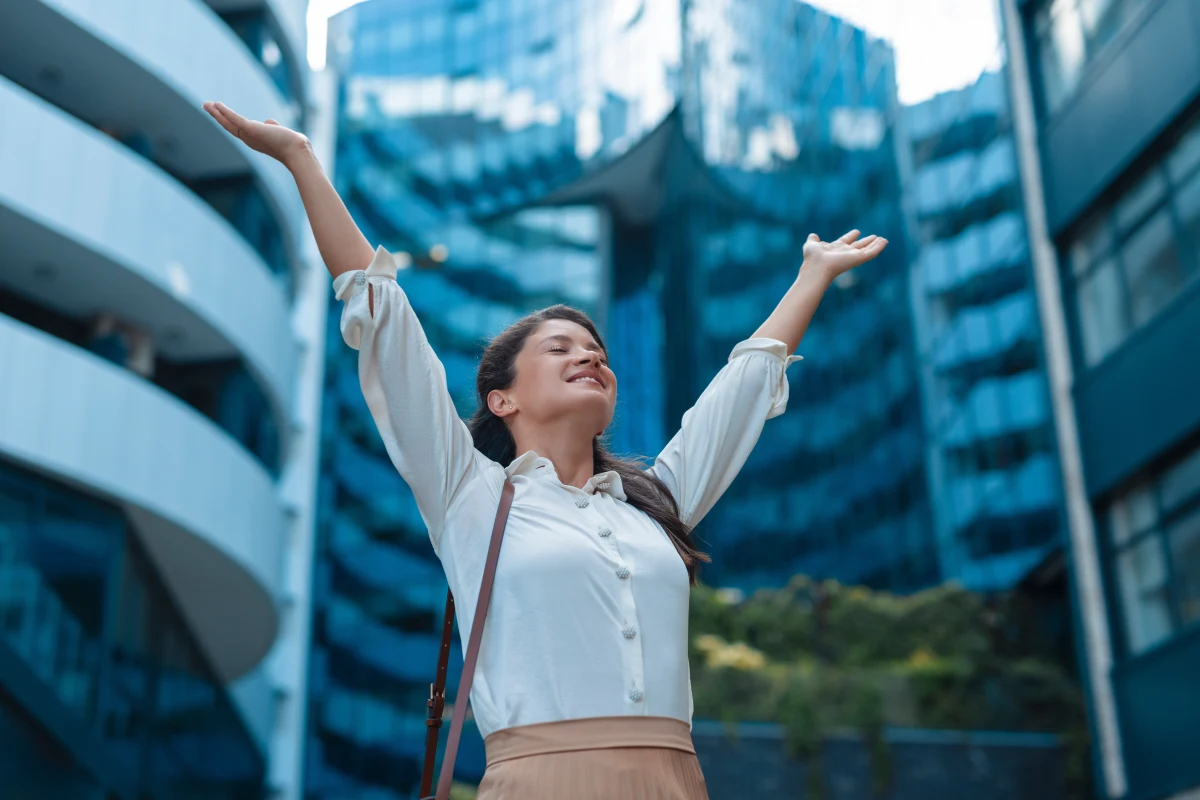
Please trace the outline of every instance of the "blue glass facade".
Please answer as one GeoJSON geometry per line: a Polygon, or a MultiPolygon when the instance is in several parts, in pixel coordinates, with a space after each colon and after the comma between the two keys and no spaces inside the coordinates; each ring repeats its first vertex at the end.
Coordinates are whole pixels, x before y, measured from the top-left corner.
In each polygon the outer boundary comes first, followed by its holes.
{"type": "Polygon", "coordinates": [[[120,508],[0,460],[0,770],[12,797],[147,798],[151,800],[257,800],[263,796],[265,758],[196,640],[120,508]]]}
{"type": "Polygon", "coordinates": [[[797,275],[804,237],[813,230],[828,240],[855,226],[888,237],[891,243],[881,258],[841,279],[827,295],[800,348],[807,361],[789,371],[791,398],[786,414],[771,421],[745,468],[697,532],[714,557],[704,577],[715,584],[747,590],[781,583],[797,572],[904,592],[939,581],[926,475],[916,351],[912,335],[897,134],[894,60],[890,47],[837,18],[798,3],[741,4],[715,1],[690,4],[686,24],[684,118],[687,142],[718,189],[707,197],[683,191],[672,210],[684,223],[665,218],[662,228],[687,230],[687,244],[676,251],[675,285],[664,296],[686,295],[689,309],[681,315],[668,303],[667,319],[680,321],[668,335],[669,348],[692,347],[689,357],[668,362],[674,389],[668,404],[669,430],[724,362],[734,343],[751,335],[797,275]]]}
{"type": "MultiPolygon", "coordinates": [[[[807,362],[792,370],[790,411],[771,422],[750,463],[696,534],[715,561],[702,572],[706,582],[749,590],[803,572],[903,591],[940,580],[924,459],[918,357],[911,324],[892,51],[839,19],[797,3],[678,2],[369,0],[332,20],[329,51],[341,77],[337,186],[369,239],[399,255],[403,285],[446,368],[450,391],[464,417],[474,411],[474,368],[485,341],[523,313],[558,301],[576,305],[597,319],[621,382],[616,421],[608,434],[615,452],[654,456],[736,343],[754,333],[797,274],[804,237],[813,230],[830,239],[855,226],[889,236],[886,255],[830,292],[804,343],[807,362]]],[[[307,765],[309,798],[406,798],[418,779],[428,687],[434,666],[445,584],[410,494],[390,464],[360,395],[355,354],[342,343],[330,308],[307,765]]],[[[459,762],[463,778],[482,773],[482,743],[470,735],[459,762]]]]}
{"type": "Polygon", "coordinates": [[[905,110],[904,121],[912,153],[911,212],[920,250],[913,267],[913,301],[921,347],[929,435],[930,471],[937,498],[938,554],[943,573],[980,592],[1009,589],[1061,543],[1061,496],[1038,320],[1005,73],[988,71],[971,87],[943,94],[905,110]]]}

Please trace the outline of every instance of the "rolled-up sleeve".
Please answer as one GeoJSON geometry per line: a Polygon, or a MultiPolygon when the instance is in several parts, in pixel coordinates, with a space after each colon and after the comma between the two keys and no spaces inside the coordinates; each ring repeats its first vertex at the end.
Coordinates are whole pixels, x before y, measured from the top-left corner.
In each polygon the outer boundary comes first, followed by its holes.
{"type": "Polygon", "coordinates": [[[705,516],[732,482],[749,456],[761,433],[765,422],[785,411],[789,395],[786,367],[802,358],[788,354],[786,344],[775,339],[753,338],[735,345],[726,364],[710,383],[693,407],[684,414],[680,430],[657,457],[650,471],[665,483],[678,505],[685,525],[694,526],[705,516]]]}
{"type": "Polygon", "coordinates": [[[457,413],[447,387],[445,370],[434,352],[405,293],[396,282],[397,267],[391,255],[381,246],[367,270],[343,273],[334,280],[335,296],[344,303],[339,327],[346,344],[359,351],[358,370],[362,391],[392,463],[412,490],[436,551],[447,512],[458,494],[487,459],[474,448],[469,430],[457,413]]]}

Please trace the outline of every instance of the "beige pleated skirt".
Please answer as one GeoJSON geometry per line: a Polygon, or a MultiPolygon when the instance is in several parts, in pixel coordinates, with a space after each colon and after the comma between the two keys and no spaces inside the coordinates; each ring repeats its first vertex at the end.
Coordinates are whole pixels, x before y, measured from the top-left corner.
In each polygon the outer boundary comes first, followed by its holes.
{"type": "Polygon", "coordinates": [[[708,800],[707,790],[686,722],[669,717],[619,717],[579,719],[514,727],[495,732],[485,739],[487,767],[477,795],[478,800],[638,800],[708,800]]]}

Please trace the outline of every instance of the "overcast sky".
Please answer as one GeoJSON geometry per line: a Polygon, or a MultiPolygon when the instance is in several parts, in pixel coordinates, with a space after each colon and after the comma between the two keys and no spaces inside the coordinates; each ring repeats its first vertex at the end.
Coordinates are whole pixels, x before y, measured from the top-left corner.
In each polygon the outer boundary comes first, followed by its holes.
{"type": "Polygon", "coordinates": [[[974,81],[984,69],[999,65],[1000,41],[995,0],[806,0],[812,5],[839,16],[872,34],[892,42],[896,52],[900,101],[907,103],[919,102],[939,92],[964,86],[974,81]]]}
{"type": "MultiPolygon", "coordinates": [[[[810,4],[837,15],[874,35],[890,41],[895,46],[900,100],[905,103],[919,102],[939,92],[968,85],[985,69],[998,63],[999,43],[995,0],[807,0],[810,4]]],[[[322,68],[325,58],[326,18],[362,0],[310,0],[308,57],[314,68],[322,68]]]]}

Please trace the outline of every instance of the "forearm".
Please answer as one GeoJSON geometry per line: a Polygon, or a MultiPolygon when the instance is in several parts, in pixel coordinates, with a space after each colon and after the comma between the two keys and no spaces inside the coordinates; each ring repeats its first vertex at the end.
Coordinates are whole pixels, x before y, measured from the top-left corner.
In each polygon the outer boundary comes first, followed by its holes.
{"type": "Polygon", "coordinates": [[[754,338],[771,338],[786,343],[789,354],[796,350],[806,331],[825,292],[832,282],[832,276],[828,271],[815,266],[801,268],[796,279],[770,315],[754,334],[754,338]]]}
{"type": "Polygon", "coordinates": [[[365,269],[372,261],[374,250],[360,230],[333,186],[310,147],[303,147],[285,162],[293,176],[303,202],[320,254],[332,277],[354,270],[365,269]]]}

